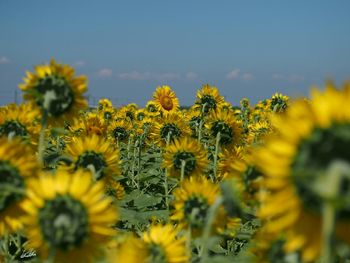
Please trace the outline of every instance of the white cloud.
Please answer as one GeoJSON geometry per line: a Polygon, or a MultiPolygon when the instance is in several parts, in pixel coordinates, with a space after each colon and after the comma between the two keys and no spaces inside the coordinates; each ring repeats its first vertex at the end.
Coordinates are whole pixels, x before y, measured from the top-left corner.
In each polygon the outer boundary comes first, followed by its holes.
{"type": "Polygon", "coordinates": [[[76,61],[74,64],[74,66],[78,67],[82,67],[86,65],[86,62],[81,60],[82,61],[76,61]]]}
{"type": "Polygon", "coordinates": [[[197,74],[194,72],[188,72],[186,75],[186,79],[189,80],[196,80],[198,78],[198,74],[197,74]]]}
{"type": "Polygon", "coordinates": [[[97,72],[97,76],[103,78],[108,78],[112,76],[113,74],[113,73],[112,69],[106,68],[104,68],[102,69],[97,72]]]}
{"type": "Polygon", "coordinates": [[[275,74],[272,75],[272,78],[276,80],[282,80],[292,82],[298,82],[303,81],[305,80],[305,76],[297,74],[291,74],[287,75],[275,73],[275,74]]]}
{"type": "Polygon", "coordinates": [[[227,72],[226,78],[230,80],[232,80],[238,78],[240,73],[240,69],[236,68],[237,69],[234,69],[228,73],[227,72]]]}
{"type": "Polygon", "coordinates": [[[181,78],[180,74],[170,72],[166,73],[156,73],[146,72],[130,71],[132,72],[128,72],[120,73],[118,74],[118,78],[122,80],[138,80],[136,81],[145,80],[151,80],[164,81],[169,80],[180,79],[181,78]]]}
{"type": "Polygon", "coordinates": [[[0,64],[5,64],[10,63],[10,60],[6,57],[4,56],[0,58],[0,64]]]}
{"type": "Polygon", "coordinates": [[[255,78],[253,74],[251,73],[244,73],[242,76],[243,79],[247,81],[252,80],[255,78]]]}

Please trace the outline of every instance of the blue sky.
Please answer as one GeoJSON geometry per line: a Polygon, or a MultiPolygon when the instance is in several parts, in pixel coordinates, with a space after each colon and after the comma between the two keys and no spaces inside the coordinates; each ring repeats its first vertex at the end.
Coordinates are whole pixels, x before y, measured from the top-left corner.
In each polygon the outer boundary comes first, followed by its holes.
{"type": "Polygon", "coordinates": [[[307,95],[311,85],[322,85],[325,79],[333,79],[339,84],[350,78],[350,1],[304,1],[263,1],[259,0],[223,1],[163,1],[111,1],[41,1],[0,0],[0,104],[14,101],[14,92],[24,76],[26,70],[32,70],[34,65],[46,62],[53,58],[61,62],[73,65],[79,74],[86,74],[89,79],[89,93],[92,103],[100,97],[109,97],[117,105],[135,102],[142,106],[152,97],[152,93],[158,85],[168,84],[176,91],[182,105],[188,105],[194,102],[196,90],[206,83],[217,86],[228,101],[237,104],[242,97],[247,97],[254,102],[267,97],[278,91],[291,96],[307,95]]]}

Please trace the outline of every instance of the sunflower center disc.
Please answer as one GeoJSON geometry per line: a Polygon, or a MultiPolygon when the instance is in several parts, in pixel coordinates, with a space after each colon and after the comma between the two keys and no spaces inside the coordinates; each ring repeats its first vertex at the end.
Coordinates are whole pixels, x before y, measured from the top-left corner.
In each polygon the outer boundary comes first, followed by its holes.
{"type": "Polygon", "coordinates": [[[167,260],[165,252],[163,248],[159,245],[153,243],[149,245],[149,260],[146,262],[159,263],[167,263],[167,260]]]}
{"type": "Polygon", "coordinates": [[[0,135],[4,135],[7,136],[12,133],[13,135],[18,136],[24,137],[24,136],[28,135],[28,133],[26,127],[17,121],[11,120],[12,121],[7,121],[2,125],[0,127],[0,135]]]}
{"type": "MultiPolygon", "coordinates": [[[[306,208],[310,209],[312,211],[320,214],[322,210],[322,198],[313,190],[312,186],[320,172],[321,171],[325,172],[333,160],[341,160],[350,163],[350,157],[349,153],[350,145],[350,125],[335,125],[328,129],[315,129],[311,135],[299,145],[298,153],[295,158],[293,166],[293,177],[298,193],[306,208]],[[304,176],[297,176],[301,174],[304,176]]],[[[344,178],[340,184],[339,195],[342,198],[350,198],[350,180],[344,178]]],[[[338,213],[338,217],[350,219],[350,205],[346,207],[342,207],[338,213]]]]}
{"type": "Polygon", "coordinates": [[[205,199],[200,197],[194,196],[185,201],[184,207],[184,211],[185,217],[187,221],[192,226],[190,227],[198,228],[202,228],[205,224],[207,218],[207,214],[209,209],[209,205],[205,199]]]}
{"type": "Polygon", "coordinates": [[[201,103],[202,107],[205,103],[204,113],[208,113],[209,111],[213,109],[215,110],[216,108],[216,101],[213,96],[209,95],[204,95],[201,99],[200,105],[201,103]]]}
{"type": "Polygon", "coordinates": [[[12,203],[21,199],[23,195],[16,190],[24,189],[24,181],[17,168],[13,167],[9,162],[5,161],[0,161],[0,211],[4,210],[12,203]]]}
{"type": "Polygon", "coordinates": [[[233,135],[232,128],[224,122],[220,121],[217,121],[213,123],[211,130],[213,137],[216,137],[219,132],[220,132],[220,144],[225,145],[232,143],[233,139],[233,135]]]}
{"type": "Polygon", "coordinates": [[[176,170],[181,170],[182,165],[182,161],[185,161],[185,167],[184,172],[186,176],[190,175],[196,167],[196,160],[194,154],[190,152],[186,152],[182,151],[184,152],[178,152],[174,155],[173,160],[173,164],[176,170]]]}
{"type": "Polygon", "coordinates": [[[170,141],[172,141],[177,138],[180,137],[181,133],[180,129],[174,124],[170,123],[166,124],[161,128],[160,134],[162,139],[166,141],[168,136],[169,133],[170,135],[170,141]]]}
{"type": "Polygon", "coordinates": [[[166,96],[167,97],[162,98],[161,100],[161,104],[164,109],[168,111],[172,110],[173,108],[173,102],[171,98],[166,96]]]}
{"type": "Polygon", "coordinates": [[[80,246],[88,234],[88,215],[84,206],[78,201],[67,195],[63,196],[57,196],[55,199],[46,201],[44,206],[39,213],[39,222],[42,234],[45,240],[50,243],[51,246],[65,250],[80,246]]]}
{"type": "Polygon", "coordinates": [[[113,131],[113,135],[116,141],[117,140],[122,141],[126,139],[127,139],[128,135],[128,133],[125,128],[121,127],[116,127],[113,131]]]}
{"type": "Polygon", "coordinates": [[[79,157],[77,162],[76,163],[76,168],[80,167],[83,168],[90,168],[87,166],[91,165],[94,167],[95,171],[96,174],[100,174],[100,177],[95,179],[101,179],[99,178],[103,177],[103,170],[106,166],[105,160],[104,159],[102,155],[94,152],[86,152],[80,156],[79,157]]]}
{"type": "Polygon", "coordinates": [[[57,117],[68,111],[72,105],[74,101],[74,94],[71,88],[65,79],[59,76],[53,75],[48,75],[44,78],[39,80],[36,89],[42,96],[44,99],[41,98],[37,100],[37,104],[41,107],[45,108],[50,115],[57,117]],[[48,105],[46,105],[45,100],[46,95],[50,97],[50,101],[48,105]]]}

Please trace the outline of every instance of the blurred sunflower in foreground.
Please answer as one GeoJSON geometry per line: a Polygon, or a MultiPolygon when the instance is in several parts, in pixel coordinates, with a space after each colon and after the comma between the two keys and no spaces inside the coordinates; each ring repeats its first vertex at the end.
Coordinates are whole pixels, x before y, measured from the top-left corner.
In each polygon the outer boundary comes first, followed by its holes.
{"type": "MultiPolygon", "coordinates": [[[[350,161],[349,149],[350,143],[350,86],[347,82],[341,90],[337,90],[330,82],[324,92],[313,88],[310,103],[302,99],[295,102],[283,115],[275,116],[272,120],[272,125],[278,130],[266,140],[266,144],[255,154],[256,164],[265,177],[264,184],[266,191],[259,214],[266,221],[264,227],[267,234],[272,235],[285,234],[286,240],[283,246],[286,252],[301,250],[302,261],[311,262],[320,256],[322,244],[325,238],[322,228],[324,226],[323,215],[328,196],[329,190],[333,188],[336,179],[330,169],[338,162],[349,165],[350,161]]],[[[350,212],[349,191],[350,181],[349,177],[342,177],[335,189],[336,194],[331,196],[335,206],[335,230],[337,238],[350,242],[350,212]]]]}
{"type": "Polygon", "coordinates": [[[26,215],[23,219],[29,239],[28,247],[36,249],[40,258],[45,259],[49,258],[54,259],[54,262],[96,262],[96,258],[101,258],[104,254],[104,248],[109,240],[110,236],[114,235],[115,231],[111,227],[117,221],[117,213],[115,209],[111,204],[112,200],[104,196],[104,186],[102,182],[93,182],[90,174],[82,171],[78,171],[74,174],[70,174],[65,171],[57,171],[55,175],[46,174],[36,179],[31,180],[28,184],[28,198],[23,202],[22,207],[25,211],[26,215]]]}
{"type": "Polygon", "coordinates": [[[123,262],[134,263],[186,263],[191,261],[186,246],[186,239],[183,237],[178,237],[178,232],[173,225],[168,224],[166,225],[152,225],[148,231],[143,234],[141,240],[134,237],[130,237],[121,246],[119,250],[111,254],[112,256],[110,262],[113,263],[123,262]]]}
{"type": "Polygon", "coordinates": [[[75,70],[68,65],[58,64],[52,59],[49,64],[36,66],[34,73],[28,72],[26,77],[24,79],[24,83],[19,86],[24,93],[24,99],[35,103],[48,118],[49,123],[55,124],[58,126],[64,122],[72,119],[78,112],[78,111],[87,107],[87,101],[84,99],[83,94],[87,88],[87,81],[85,76],[74,76],[75,70]]]}
{"type": "Polygon", "coordinates": [[[0,141],[0,237],[5,234],[14,232],[22,227],[21,216],[23,216],[23,212],[20,207],[24,197],[27,186],[27,182],[28,178],[35,177],[39,169],[39,166],[35,156],[31,149],[24,145],[18,140],[7,141],[7,139],[3,138],[0,141]]]}
{"type": "Polygon", "coordinates": [[[23,139],[28,141],[28,143],[37,144],[38,138],[40,131],[40,126],[38,123],[40,120],[40,113],[38,109],[34,108],[32,104],[27,103],[19,105],[14,104],[10,104],[0,109],[0,136],[11,138],[15,137],[23,139]]]}

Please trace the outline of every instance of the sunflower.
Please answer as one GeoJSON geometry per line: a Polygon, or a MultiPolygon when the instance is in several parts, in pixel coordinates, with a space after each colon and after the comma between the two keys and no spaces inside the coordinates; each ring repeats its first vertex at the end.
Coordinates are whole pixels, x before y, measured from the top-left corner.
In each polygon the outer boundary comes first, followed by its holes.
{"type": "Polygon", "coordinates": [[[65,121],[71,120],[79,110],[87,107],[87,102],[82,95],[87,90],[87,82],[85,76],[74,77],[74,69],[67,65],[58,64],[52,59],[49,65],[40,65],[35,67],[35,73],[27,72],[27,76],[24,80],[25,83],[20,85],[20,89],[24,91],[24,100],[34,101],[49,118],[49,121],[55,124],[59,124],[65,121]]]}
{"type": "Polygon", "coordinates": [[[167,146],[163,155],[163,167],[169,169],[170,175],[176,177],[180,178],[182,166],[183,164],[184,174],[186,177],[193,176],[199,176],[203,174],[205,169],[208,165],[208,157],[206,151],[202,145],[196,140],[185,137],[181,139],[176,140],[167,146]]]}
{"type": "Polygon", "coordinates": [[[218,178],[220,181],[230,177],[240,178],[241,176],[246,167],[246,165],[244,161],[244,149],[241,147],[234,147],[230,148],[226,148],[219,154],[218,173],[218,178]]]}
{"type": "Polygon", "coordinates": [[[98,103],[98,109],[100,110],[104,110],[108,109],[113,108],[112,102],[109,99],[105,98],[104,99],[100,99],[98,103]]]}
{"type": "Polygon", "coordinates": [[[81,136],[83,136],[95,134],[99,136],[103,136],[107,135],[107,132],[108,122],[105,120],[103,115],[93,112],[87,112],[79,118],[75,118],[73,123],[74,124],[70,126],[70,130],[74,133],[78,133],[81,136]]]}
{"type": "Polygon", "coordinates": [[[221,146],[225,146],[238,145],[242,144],[243,136],[243,131],[240,122],[236,120],[233,111],[229,110],[223,110],[219,109],[216,111],[213,110],[207,123],[205,124],[210,133],[213,138],[217,138],[219,135],[219,141],[221,146]]]}
{"type": "Polygon", "coordinates": [[[23,200],[27,183],[26,184],[27,179],[35,176],[39,169],[39,167],[34,153],[26,146],[20,143],[20,141],[15,139],[11,141],[7,141],[7,139],[3,138],[0,141],[0,198],[0,236],[3,236],[4,234],[13,232],[22,227],[20,217],[23,214],[20,208],[20,204],[23,200]]]}
{"type": "Polygon", "coordinates": [[[178,232],[172,225],[168,224],[169,225],[152,225],[147,232],[143,233],[142,238],[138,239],[134,237],[129,238],[121,247],[119,254],[111,262],[146,263],[186,263],[190,261],[189,253],[186,248],[186,241],[185,237],[178,238],[178,232]]]}
{"type": "Polygon", "coordinates": [[[154,116],[159,115],[155,101],[151,100],[152,101],[148,101],[146,105],[145,109],[149,116],[154,116]]]}
{"type": "Polygon", "coordinates": [[[39,178],[28,181],[28,186],[27,199],[22,203],[22,207],[27,214],[23,219],[29,239],[28,246],[37,251],[41,259],[47,259],[49,256],[54,258],[54,262],[95,262],[96,258],[103,256],[103,250],[109,239],[115,232],[111,227],[117,221],[117,213],[115,209],[111,204],[112,200],[104,196],[104,186],[102,182],[93,182],[89,173],[86,173],[80,170],[71,175],[67,171],[59,170],[55,175],[47,174],[42,174],[39,178]]]}
{"type": "MultiPolygon", "coordinates": [[[[181,186],[174,191],[174,197],[175,199],[173,203],[174,211],[170,218],[179,224],[179,228],[184,229],[190,228],[194,235],[199,235],[205,226],[208,219],[209,209],[220,196],[220,185],[215,184],[203,177],[190,177],[182,182],[181,186]]],[[[229,218],[223,206],[220,206],[214,221],[214,231],[219,233],[231,226],[233,227],[237,227],[237,218],[229,218]]],[[[232,233],[232,230],[228,231],[232,233]]]]}
{"type": "Polygon", "coordinates": [[[174,112],[178,111],[179,107],[179,101],[174,91],[173,92],[169,86],[158,86],[156,90],[153,95],[154,102],[156,107],[159,112],[167,113],[174,112]]]}
{"type": "Polygon", "coordinates": [[[116,120],[124,120],[132,122],[136,119],[136,112],[138,108],[136,104],[135,103],[131,103],[118,109],[117,113],[116,114],[116,120]]]}
{"type": "Polygon", "coordinates": [[[108,182],[108,181],[112,180],[112,177],[119,174],[119,151],[112,146],[107,140],[94,134],[90,136],[80,137],[73,137],[71,143],[67,145],[66,149],[66,153],[72,158],[73,162],[71,166],[74,171],[80,168],[91,170],[94,174],[96,180],[102,178],[108,182]]]}
{"type": "Polygon", "coordinates": [[[272,97],[268,102],[269,102],[269,107],[271,111],[276,112],[284,112],[287,107],[289,103],[289,97],[281,94],[282,93],[275,93],[272,97]]]}
{"type": "MultiPolygon", "coordinates": [[[[265,226],[268,233],[272,235],[282,232],[286,237],[284,248],[287,252],[301,250],[302,260],[307,261],[314,261],[320,254],[321,247],[322,207],[322,194],[315,189],[315,184],[325,179],[326,171],[335,160],[341,160],[348,163],[350,162],[348,151],[350,144],[349,134],[350,130],[350,112],[348,107],[350,100],[350,83],[345,84],[343,90],[338,90],[329,82],[325,91],[321,92],[316,89],[312,91],[312,98],[310,102],[301,99],[297,101],[282,115],[275,115],[272,121],[273,126],[277,129],[276,133],[270,136],[265,145],[255,155],[255,163],[265,177],[264,186],[269,191],[259,212],[260,216],[267,221],[265,226]]],[[[337,220],[336,231],[339,236],[349,242],[349,215],[350,207],[346,206],[339,209],[336,216],[337,220]]],[[[350,181],[343,181],[343,188],[339,190],[341,195],[348,196],[347,187],[350,181]]]]}
{"type": "Polygon", "coordinates": [[[133,126],[132,125],[130,121],[123,119],[119,119],[115,121],[113,121],[111,122],[108,128],[108,132],[110,137],[117,143],[118,146],[119,142],[123,142],[127,141],[131,134],[133,126]]]}
{"type": "Polygon", "coordinates": [[[18,137],[24,139],[29,139],[30,143],[37,144],[38,136],[40,132],[40,126],[37,122],[40,117],[40,112],[30,104],[29,103],[18,105],[14,104],[10,104],[0,110],[0,136],[13,137],[18,137]]]}
{"type": "Polygon", "coordinates": [[[154,125],[152,129],[151,134],[156,143],[160,144],[161,146],[165,146],[166,144],[171,142],[182,137],[184,137],[190,134],[190,129],[186,122],[181,113],[169,113],[161,118],[155,119],[158,121],[154,125]]]}
{"type": "Polygon", "coordinates": [[[202,87],[202,89],[197,91],[197,99],[195,103],[196,104],[196,108],[202,112],[202,113],[206,114],[214,110],[214,111],[221,106],[224,102],[224,97],[222,97],[219,93],[218,89],[207,84],[202,87]]]}

